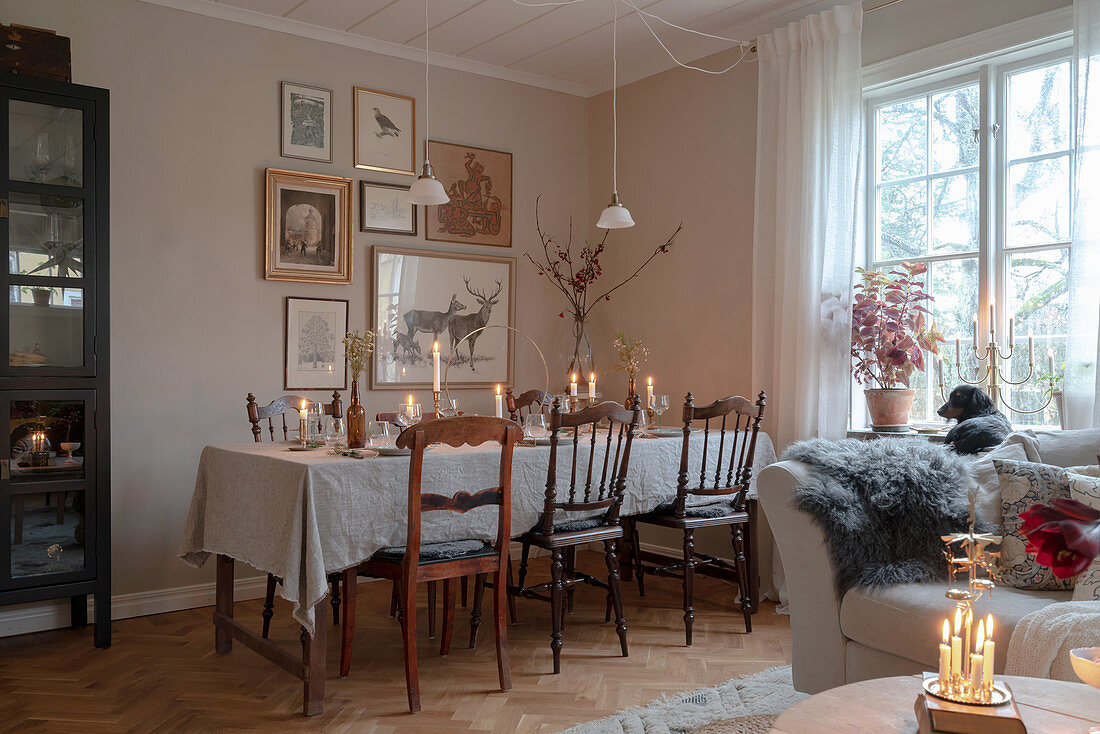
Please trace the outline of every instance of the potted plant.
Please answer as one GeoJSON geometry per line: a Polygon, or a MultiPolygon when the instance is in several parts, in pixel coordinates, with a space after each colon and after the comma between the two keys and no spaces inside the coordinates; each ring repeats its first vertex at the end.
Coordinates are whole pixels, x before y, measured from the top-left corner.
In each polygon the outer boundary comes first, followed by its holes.
{"type": "Polygon", "coordinates": [[[924,292],[920,277],[926,272],[927,266],[921,263],[904,262],[887,272],[857,268],[861,281],[856,285],[852,319],[852,347],[854,379],[866,386],[864,392],[873,430],[906,430],[915,393],[909,386],[913,373],[925,370],[924,351],[938,356],[940,343],[944,342],[943,335],[927,323],[930,312],[926,305],[934,298],[924,292]]]}

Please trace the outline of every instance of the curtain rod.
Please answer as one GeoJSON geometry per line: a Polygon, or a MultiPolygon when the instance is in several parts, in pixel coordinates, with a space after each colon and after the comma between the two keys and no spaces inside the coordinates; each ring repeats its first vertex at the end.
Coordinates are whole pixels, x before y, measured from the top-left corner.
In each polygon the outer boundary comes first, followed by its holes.
{"type": "MultiPolygon", "coordinates": [[[[885,0],[885,1],[873,6],[864,9],[864,14],[872,13],[883,8],[903,2],[903,0],[885,0]]],[[[755,53],[757,52],[757,47],[754,43],[750,49],[750,52],[755,53]]]]}

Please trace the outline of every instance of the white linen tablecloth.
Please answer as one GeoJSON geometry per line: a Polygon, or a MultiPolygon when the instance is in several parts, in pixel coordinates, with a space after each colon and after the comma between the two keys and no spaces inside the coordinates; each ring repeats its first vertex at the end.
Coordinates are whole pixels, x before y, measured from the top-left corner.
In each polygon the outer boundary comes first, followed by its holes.
{"type": "MultiPolygon", "coordinates": [[[[328,593],[326,575],[360,564],[381,548],[405,544],[409,461],[407,457],[346,458],[331,455],[324,448],[309,452],[290,452],[288,442],[208,446],[203,450],[179,558],[200,568],[211,554],[223,554],[284,579],[280,595],[294,604],[293,616],[313,635],[313,607],[328,593]]],[[[636,439],[632,447],[622,510],[623,516],[647,512],[674,495],[682,442],[680,438],[636,439]]],[[[473,492],[496,485],[499,468],[499,445],[488,444],[477,447],[432,446],[425,455],[421,492],[452,495],[461,490],[473,492]]],[[[536,525],[543,505],[549,446],[515,447],[512,478],[512,536],[518,536],[536,525]]],[[[466,513],[432,512],[423,515],[422,539],[424,543],[467,538],[495,539],[497,507],[488,505],[466,513]]],[[[772,537],[759,512],[758,553],[762,597],[775,596],[771,583],[772,537]]],[[[777,459],[769,436],[759,433],[752,476],[777,459]]],[[[563,440],[559,446],[558,497],[567,489],[573,444],[563,440]]],[[[583,438],[578,453],[578,475],[583,477],[589,450],[583,438]]],[[[698,468],[703,440],[691,440],[692,466],[698,468]]],[[[602,448],[597,444],[596,480],[601,466],[602,448]]],[[[716,458],[718,440],[712,440],[708,453],[716,458]]],[[[754,483],[748,493],[755,496],[754,483]]]]}

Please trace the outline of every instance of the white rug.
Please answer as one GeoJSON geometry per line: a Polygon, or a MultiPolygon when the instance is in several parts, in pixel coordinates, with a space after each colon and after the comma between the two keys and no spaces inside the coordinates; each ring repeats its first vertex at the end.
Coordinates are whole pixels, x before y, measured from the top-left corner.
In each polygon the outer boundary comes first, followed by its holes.
{"type": "Polygon", "coordinates": [[[560,734],[681,734],[714,722],[744,716],[778,714],[808,695],[794,691],[790,666],[769,669],[753,675],[728,681],[717,686],[671,695],[642,706],[619,711],[609,717],[572,727],[560,734]]]}

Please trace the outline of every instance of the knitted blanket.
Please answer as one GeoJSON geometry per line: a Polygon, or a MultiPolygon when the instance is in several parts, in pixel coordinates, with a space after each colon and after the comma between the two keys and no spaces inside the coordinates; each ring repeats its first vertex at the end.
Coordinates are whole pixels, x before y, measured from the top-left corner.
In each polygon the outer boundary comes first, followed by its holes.
{"type": "Polygon", "coordinates": [[[1100,646],[1100,601],[1071,601],[1053,603],[1024,617],[1015,627],[1008,647],[1005,674],[1080,682],[1071,666],[1069,651],[1074,648],[1100,646]]]}

